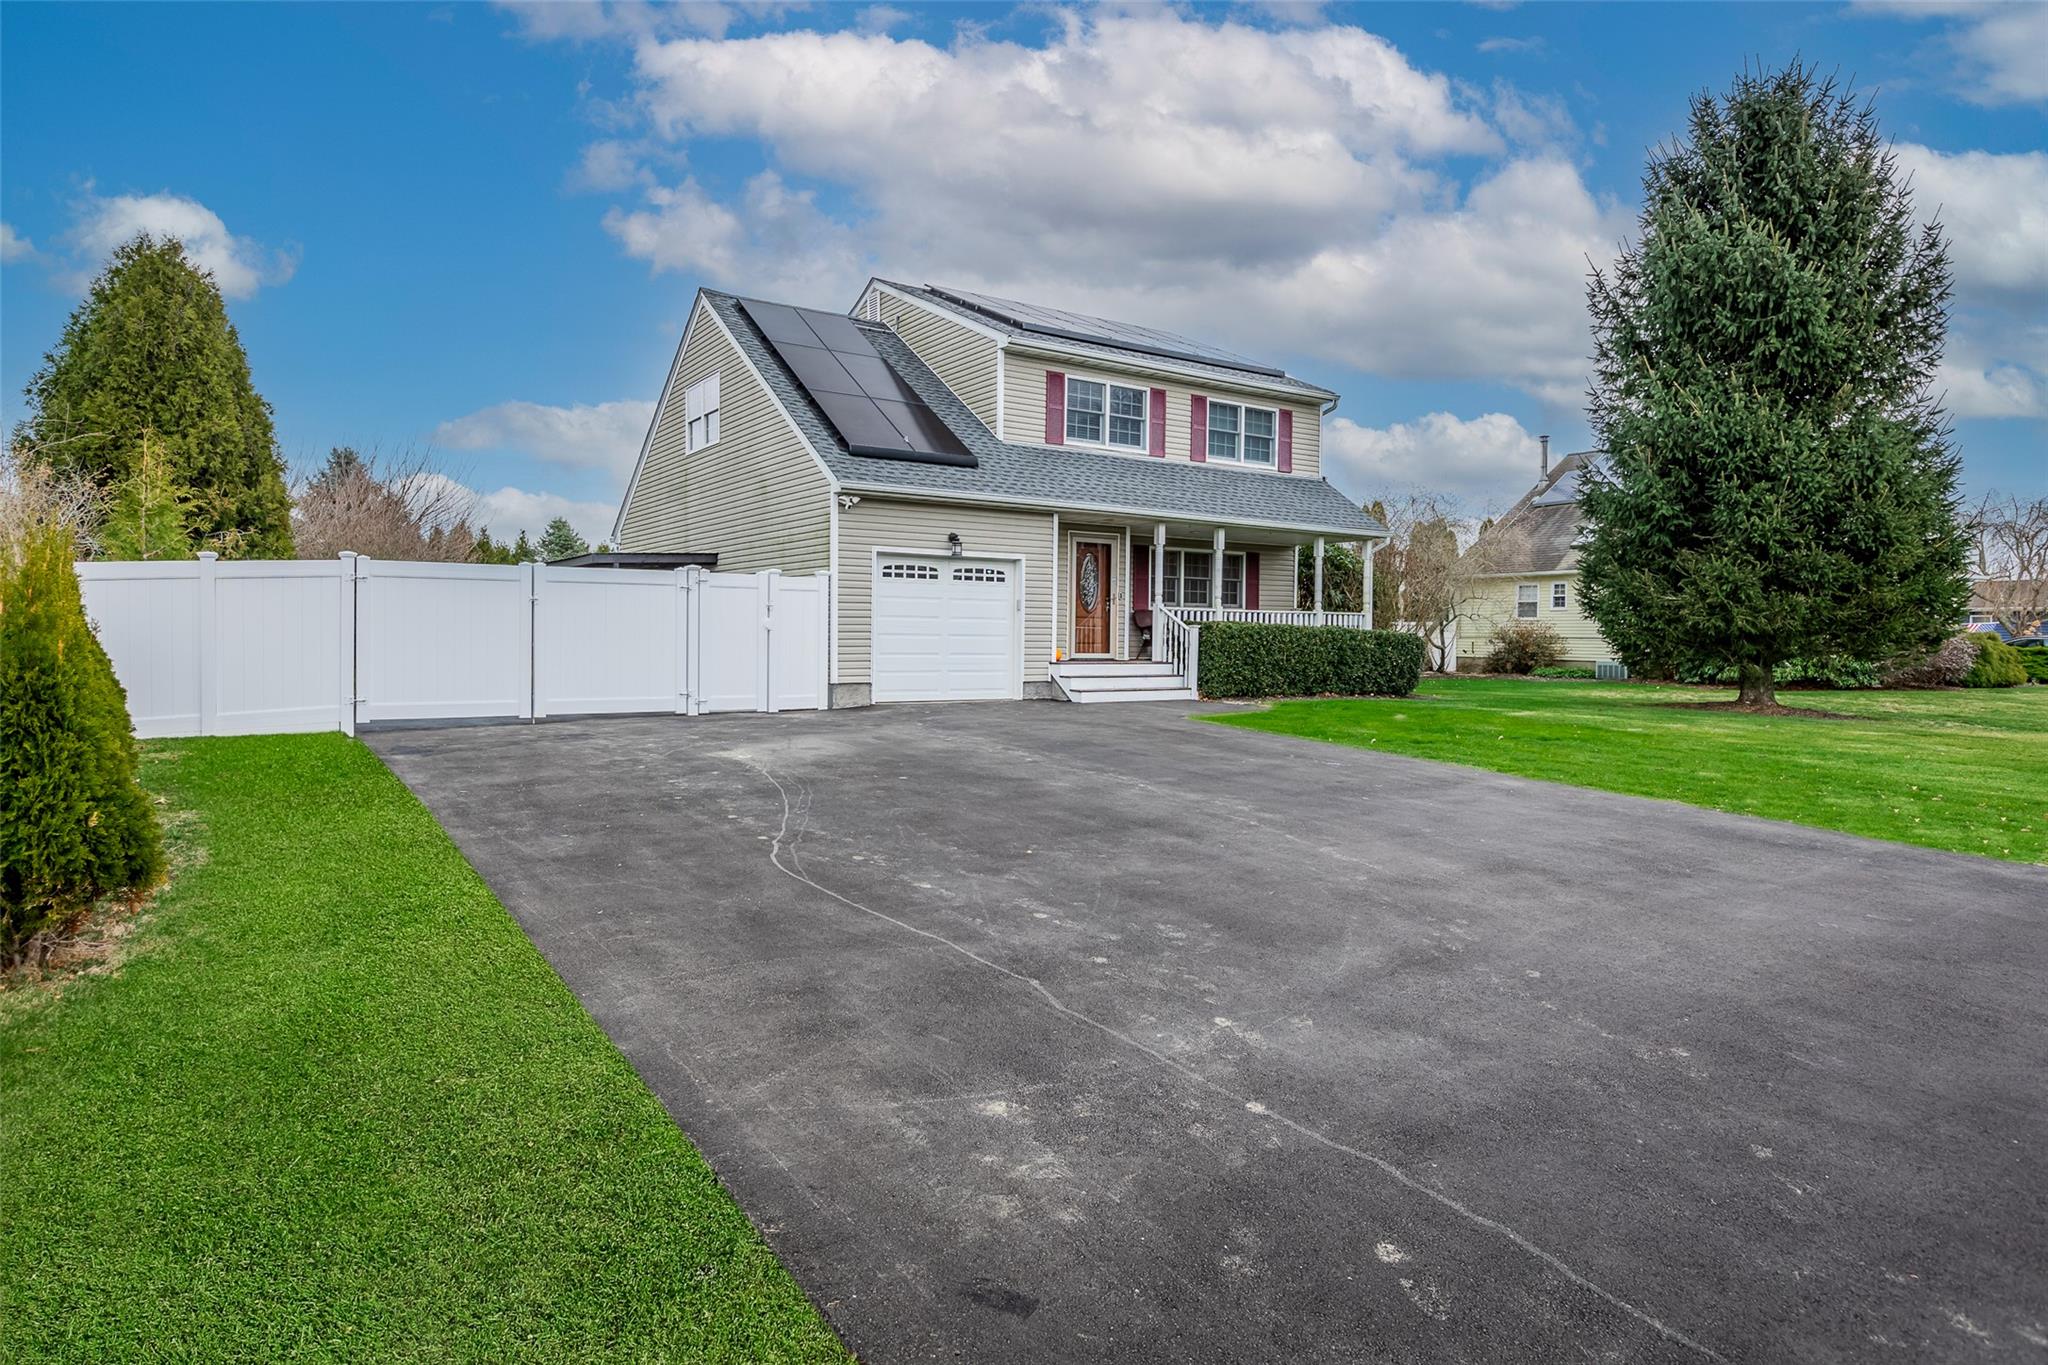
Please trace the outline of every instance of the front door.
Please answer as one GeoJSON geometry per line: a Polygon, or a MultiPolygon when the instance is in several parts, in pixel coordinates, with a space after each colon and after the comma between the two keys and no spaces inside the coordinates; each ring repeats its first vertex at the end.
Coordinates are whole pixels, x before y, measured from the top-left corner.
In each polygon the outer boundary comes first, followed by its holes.
{"type": "Polygon", "coordinates": [[[1107,542],[1076,540],[1074,547],[1074,571],[1072,577],[1073,656],[1108,656],[1111,652],[1112,626],[1112,546],[1107,542]]]}

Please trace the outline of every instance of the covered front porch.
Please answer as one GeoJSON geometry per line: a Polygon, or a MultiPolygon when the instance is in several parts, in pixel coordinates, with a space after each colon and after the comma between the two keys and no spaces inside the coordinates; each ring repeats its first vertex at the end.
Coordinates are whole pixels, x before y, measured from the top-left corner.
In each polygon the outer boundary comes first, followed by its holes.
{"type": "Polygon", "coordinates": [[[1312,576],[1315,602],[1323,602],[1328,546],[1338,538],[1270,527],[1151,520],[1111,522],[1064,515],[1056,520],[1053,594],[1055,613],[1053,681],[1074,700],[1119,689],[1150,698],[1191,689],[1197,676],[1200,624],[1219,621],[1371,628],[1371,555],[1362,555],[1361,611],[1321,611],[1297,607],[1298,584],[1312,576]]]}

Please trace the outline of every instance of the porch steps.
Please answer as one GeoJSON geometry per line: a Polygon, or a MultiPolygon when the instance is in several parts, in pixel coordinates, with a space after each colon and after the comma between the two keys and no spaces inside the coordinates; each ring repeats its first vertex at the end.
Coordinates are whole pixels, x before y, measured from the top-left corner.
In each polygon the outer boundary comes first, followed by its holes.
{"type": "Polygon", "coordinates": [[[1083,704],[1134,701],[1194,701],[1198,696],[1171,664],[1146,661],[1066,660],[1052,665],[1052,679],[1069,701],[1083,704]]]}

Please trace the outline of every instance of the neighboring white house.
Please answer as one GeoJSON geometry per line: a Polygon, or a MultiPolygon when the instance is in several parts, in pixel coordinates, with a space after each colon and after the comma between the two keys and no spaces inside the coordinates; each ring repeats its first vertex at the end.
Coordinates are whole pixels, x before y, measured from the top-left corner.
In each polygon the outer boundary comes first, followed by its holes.
{"type": "Polygon", "coordinates": [[[1546,437],[1539,481],[1478,539],[1468,554],[1486,567],[1462,604],[1458,635],[1459,669],[1474,671],[1492,648],[1496,629],[1511,622],[1537,622],[1553,628],[1566,644],[1565,663],[1588,666],[1615,658],[1612,650],[1580,605],[1576,547],[1580,523],[1577,490],[1580,473],[1597,452],[1579,452],[1550,463],[1546,437]]]}
{"type": "Polygon", "coordinates": [[[1191,626],[1218,617],[1369,626],[1369,614],[1294,612],[1297,556],[1319,556],[1327,540],[1378,541],[1386,530],[1321,477],[1320,436],[1336,393],[1186,337],[972,293],[872,280],[848,313],[806,309],[700,290],[613,531],[619,550],[717,553],[720,570],[834,571],[832,694],[835,705],[900,700],[1186,695],[1191,626]]]}

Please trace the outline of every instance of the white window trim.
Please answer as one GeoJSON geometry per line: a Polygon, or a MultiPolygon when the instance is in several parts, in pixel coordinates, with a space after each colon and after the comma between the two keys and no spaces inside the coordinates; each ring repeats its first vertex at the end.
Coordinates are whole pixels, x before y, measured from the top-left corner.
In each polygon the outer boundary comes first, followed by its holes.
{"type": "Polygon", "coordinates": [[[1245,468],[1277,472],[1279,468],[1280,409],[1273,406],[1205,395],[1206,410],[1211,416],[1217,406],[1228,406],[1237,409],[1240,415],[1236,435],[1236,456],[1217,456],[1210,443],[1214,423],[1205,421],[1203,451],[1205,462],[1230,463],[1245,468]],[[1273,421],[1273,459],[1265,462],[1244,459],[1245,424],[1243,414],[1249,411],[1261,411],[1271,414],[1273,421]]]}
{"type": "Polygon", "coordinates": [[[715,370],[685,390],[685,419],[686,453],[692,454],[717,444],[720,437],[720,373],[715,370]],[[700,420],[704,422],[705,430],[702,440],[696,427],[700,420]]]}
{"type": "MultiPolygon", "coordinates": [[[[1182,601],[1182,587],[1186,579],[1184,568],[1186,553],[1213,557],[1213,551],[1205,547],[1168,546],[1164,552],[1164,562],[1174,567],[1169,574],[1163,566],[1161,583],[1153,585],[1151,594],[1158,605],[1171,609],[1187,606],[1207,608],[1209,604],[1207,598],[1197,604],[1182,601]],[[1169,581],[1173,584],[1173,601],[1167,601],[1163,585],[1169,581]]],[[[1249,568],[1246,551],[1225,550],[1226,569],[1230,560],[1238,560],[1239,603],[1223,602],[1224,609],[1242,609],[1247,592],[1246,578],[1249,568]]],[[[1211,564],[1211,577],[1215,572],[1215,565],[1211,564]]],[[[1226,572],[1224,580],[1226,587],[1229,580],[1226,572]]]]}
{"type": "Polygon", "coordinates": [[[1567,582],[1563,580],[1556,580],[1551,583],[1550,604],[1551,610],[1563,610],[1567,608],[1568,601],[1567,590],[1567,582]]]}
{"type": "Polygon", "coordinates": [[[1064,427],[1071,408],[1071,385],[1076,380],[1104,386],[1103,439],[1098,441],[1077,438],[1063,430],[1063,444],[1124,454],[1150,455],[1152,433],[1151,386],[1128,378],[1116,379],[1100,374],[1081,372],[1064,372],[1062,382],[1062,423],[1064,427]],[[1139,445],[1112,444],[1108,439],[1110,414],[1109,390],[1111,386],[1135,391],[1142,395],[1140,420],[1141,432],[1139,445]]]}
{"type": "Polygon", "coordinates": [[[1534,619],[1538,616],[1539,595],[1540,589],[1537,583],[1519,583],[1516,588],[1515,619],[1521,620],[1534,619]],[[1522,611],[1526,604],[1528,611],[1522,611]]]}

